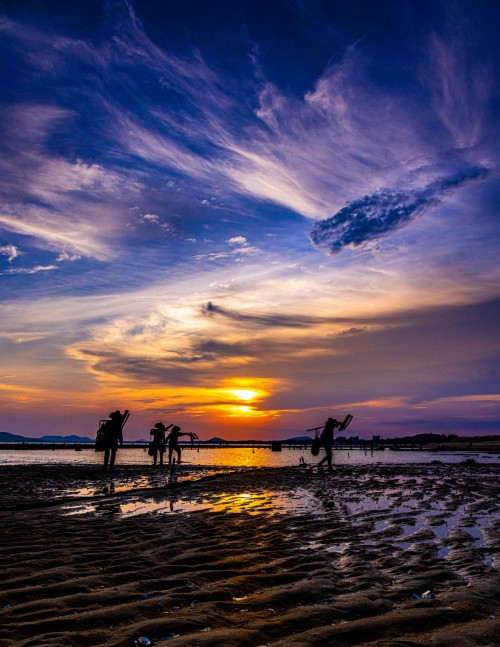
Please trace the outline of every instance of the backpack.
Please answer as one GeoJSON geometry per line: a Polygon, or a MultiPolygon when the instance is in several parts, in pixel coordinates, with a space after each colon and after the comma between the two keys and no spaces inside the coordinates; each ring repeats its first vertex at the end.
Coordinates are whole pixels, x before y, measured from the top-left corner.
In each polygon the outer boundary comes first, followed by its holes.
{"type": "Polygon", "coordinates": [[[107,421],[101,424],[101,425],[97,431],[96,436],[95,447],[95,451],[98,452],[105,451],[106,447],[106,431],[107,421]]]}
{"type": "Polygon", "coordinates": [[[321,444],[321,441],[319,437],[316,437],[313,441],[311,447],[311,452],[313,456],[318,456],[321,444]]]}

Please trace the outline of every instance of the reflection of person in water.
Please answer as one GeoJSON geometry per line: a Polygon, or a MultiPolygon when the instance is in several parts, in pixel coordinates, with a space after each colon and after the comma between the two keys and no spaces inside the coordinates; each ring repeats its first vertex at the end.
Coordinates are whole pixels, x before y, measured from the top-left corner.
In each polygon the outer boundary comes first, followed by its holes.
{"type": "Polygon", "coordinates": [[[163,465],[163,456],[165,449],[165,432],[173,426],[171,423],[167,428],[162,422],[157,422],[151,430],[150,433],[153,437],[152,444],[152,449],[154,452],[153,457],[153,464],[156,466],[158,454],[159,456],[159,462],[160,466],[163,465]]]}
{"type": "Polygon", "coordinates": [[[168,441],[169,455],[169,466],[172,461],[172,455],[175,449],[178,457],[177,463],[181,463],[181,449],[179,443],[179,436],[189,436],[193,440],[198,437],[194,434],[190,433],[180,433],[181,429],[178,425],[174,425],[171,430],[166,439],[168,441]]]}
{"type": "Polygon", "coordinates": [[[326,460],[328,463],[328,469],[332,472],[332,451],[334,436],[334,429],[341,426],[340,425],[339,421],[330,417],[326,422],[320,437],[321,444],[325,447],[326,455],[318,464],[320,467],[326,460]]]}
{"type": "Polygon", "coordinates": [[[104,433],[104,471],[106,471],[109,463],[110,472],[114,469],[114,466],[118,444],[123,448],[123,426],[128,417],[129,413],[126,409],[123,414],[119,410],[109,413],[109,419],[104,423],[102,428],[104,433]]]}

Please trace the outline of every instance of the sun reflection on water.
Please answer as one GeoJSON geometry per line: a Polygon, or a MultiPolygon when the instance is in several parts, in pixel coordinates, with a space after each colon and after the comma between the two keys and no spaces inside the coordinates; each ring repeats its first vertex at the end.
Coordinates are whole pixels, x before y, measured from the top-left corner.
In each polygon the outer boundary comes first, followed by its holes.
{"type": "Polygon", "coordinates": [[[163,498],[148,496],[142,496],[134,498],[125,502],[116,500],[104,499],[75,504],[69,504],[64,508],[67,515],[76,515],[92,513],[117,513],[123,516],[134,516],[152,513],[186,513],[203,511],[233,513],[244,513],[252,515],[267,514],[282,514],[293,511],[294,513],[322,511],[321,503],[305,489],[300,488],[290,492],[269,491],[211,494],[193,498],[184,498],[171,494],[163,498]]]}

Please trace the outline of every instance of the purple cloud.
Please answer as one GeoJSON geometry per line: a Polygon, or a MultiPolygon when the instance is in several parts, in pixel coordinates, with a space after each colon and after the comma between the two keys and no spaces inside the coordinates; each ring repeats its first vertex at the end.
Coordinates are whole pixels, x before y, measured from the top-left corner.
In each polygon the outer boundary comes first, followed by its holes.
{"type": "Polygon", "coordinates": [[[484,167],[473,167],[449,177],[438,180],[421,189],[395,192],[383,191],[367,195],[356,201],[350,202],[333,216],[317,223],[311,231],[310,238],[314,245],[321,248],[327,248],[330,254],[337,254],[346,246],[358,247],[367,242],[380,239],[392,231],[400,229],[420,215],[425,208],[438,204],[445,193],[470,181],[485,178],[489,171],[484,167]]]}

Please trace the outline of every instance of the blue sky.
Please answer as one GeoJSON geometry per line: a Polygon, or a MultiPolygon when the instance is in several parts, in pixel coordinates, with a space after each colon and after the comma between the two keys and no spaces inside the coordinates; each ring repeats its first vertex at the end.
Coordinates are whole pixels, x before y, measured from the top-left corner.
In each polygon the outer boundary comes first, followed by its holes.
{"type": "Polygon", "coordinates": [[[0,5],[0,150],[0,239],[2,428],[12,432],[93,434],[96,420],[115,408],[130,408],[130,437],[142,437],[155,421],[175,422],[203,437],[284,437],[321,424],[327,416],[354,413],[353,433],[395,435],[423,432],[492,433],[499,430],[500,274],[497,251],[500,235],[498,211],[498,2],[402,2],[313,1],[142,2],[5,2],[0,5]]]}

